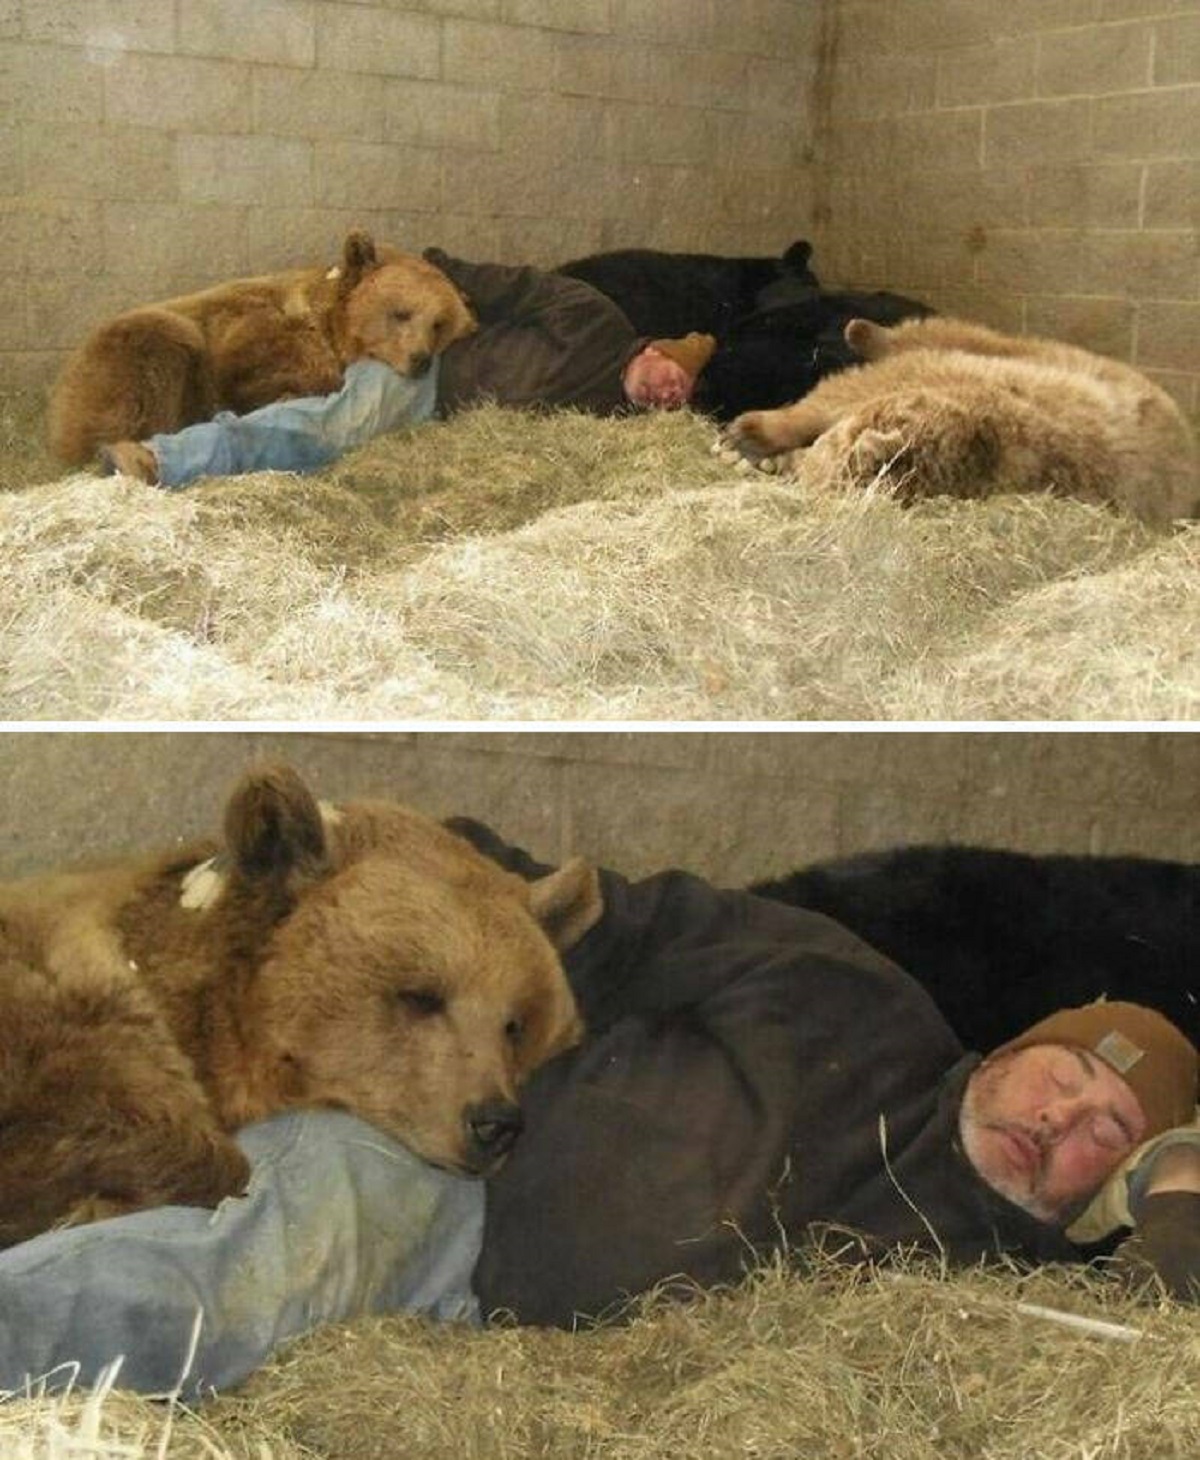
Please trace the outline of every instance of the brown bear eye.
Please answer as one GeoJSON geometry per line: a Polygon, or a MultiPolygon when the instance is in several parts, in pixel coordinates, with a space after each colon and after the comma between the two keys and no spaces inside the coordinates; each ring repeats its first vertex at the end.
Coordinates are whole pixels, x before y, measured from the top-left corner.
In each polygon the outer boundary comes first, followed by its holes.
{"type": "Polygon", "coordinates": [[[442,995],[433,990],[404,988],[394,991],[394,1001],[411,1014],[418,1017],[427,1017],[443,1012],[445,1008],[445,1001],[442,995]]]}
{"type": "Polygon", "coordinates": [[[394,322],[400,324],[404,324],[410,321],[412,317],[411,311],[397,309],[390,312],[394,322]]]}
{"type": "Polygon", "coordinates": [[[505,1036],[512,1044],[519,1044],[524,1037],[525,1029],[524,1021],[519,1018],[512,1018],[506,1024],[504,1030],[505,1036]]]}

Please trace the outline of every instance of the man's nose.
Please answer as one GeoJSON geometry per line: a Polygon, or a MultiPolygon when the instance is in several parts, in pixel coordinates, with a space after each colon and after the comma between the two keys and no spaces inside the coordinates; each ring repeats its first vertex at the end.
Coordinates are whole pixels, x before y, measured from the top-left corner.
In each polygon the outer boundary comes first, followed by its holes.
{"type": "Polygon", "coordinates": [[[1048,1139],[1057,1141],[1090,1113],[1086,1102],[1078,1098],[1067,1097],[1053,1102],[1042,1109],[1039,1119],[1039,1127],[1048,1139]]]}

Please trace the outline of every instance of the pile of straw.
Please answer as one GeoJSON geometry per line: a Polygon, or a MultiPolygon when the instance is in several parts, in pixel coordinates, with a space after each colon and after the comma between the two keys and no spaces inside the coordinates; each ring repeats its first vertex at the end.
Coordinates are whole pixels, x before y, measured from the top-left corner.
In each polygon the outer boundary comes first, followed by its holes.
{"type": "Polygon", "coordinates": [[[193,1414],[114,1393],[95,1409],[96,1441],[55,1451],[39,1437],[49,1424],[82,1431],[87,1399],[16,1401],[0,1408],[0,1450],[7,1456],[172,1457],[326,1457],[330,1460],[528,1460],[535,1456],[589,1460],[678,1460],[679,1456],[908,1460],[1159,1460],[1200,1454],[1200,1334],[1194,1313],[1170,1306],[1136,1305],[1082,1272],[970,1273],[949,1279],[926,1266],[880,1275],[822,1270],[803,1278],[776,1264],[754,1273],[740,1289],[679,1302],[653,1298],[628,1323],[575,1334],[501,1327],[477,1332],[399,1316],[322,1329],[286,1350],[237,1394],[210,1401],[193,1414]],[[1081,1330],[1052,1315],[1065,1313],[1095,1325],[1081,1330]]]}
{"type": "Polygon", "coordinates": [[[1000,497],[984,502],[934,500],[904,509],[881,490],[859,493],[741,473],[710,455],[711,426],[692,414],[599,421],[573,412],[532,416],[489,407],[374,444],[316,477],[264,474],[201,484],[174,495],[123,479],[82,475],[31,484],[8,477],[0,501],[4,612],[0,627],[0,716],[22,719],[997,719],[1189,719],[1200,706],[1200,526],[1160,535],[1116,513],[1050,497],[1000,497]]]}

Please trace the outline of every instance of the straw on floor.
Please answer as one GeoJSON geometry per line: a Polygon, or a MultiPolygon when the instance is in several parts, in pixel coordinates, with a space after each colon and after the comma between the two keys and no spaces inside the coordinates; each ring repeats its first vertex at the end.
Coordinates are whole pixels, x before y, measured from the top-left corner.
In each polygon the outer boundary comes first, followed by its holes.
{"type": "Polygon", "coordinates": [[[678,1456],[900,1460],[1179,1460],[1200,1453],[1200,1323],[1195,1312],[1168,1304],[1134,1303],[1080,1270],[969,1273],[949,1278],[927,1264],[874,1274],[823,1268],[802,1276],[778,1262],[752,1273],[740,1289],[679,1300],[653,1296],[630,1322],[577,1333],[500,1327],[479,1331],[399,1315],[326,1328],[286,1349],[240,1391],[186,1411],[122,1394],[18,1399],[0,1407],[0,1454],[38,1460],[61,1456],[243,1460],[532,1460],[677,1460],[678,1456]]]}
{"type": "MultiPolygon", "coordinates": [[[[1046,496],[898,506],[883,488],[865,493],[740,473],[710,455],[711,425],[691,413],[600,421],[571,411],[532,416],[488,407],[378,442],[315,477],[259,474],[168,493],[123,479],[79,475],[48,481],[44,454],[14,447],[0,497],[5,613],[0,623],[0,716],[24,719],[952,719],[1189,719],[1199,707],[1200,525],[1161,536],[1116,513],[1046,496]]],[[[11,410],[0,422],[16,438],[37,422],[11,410]]]]}

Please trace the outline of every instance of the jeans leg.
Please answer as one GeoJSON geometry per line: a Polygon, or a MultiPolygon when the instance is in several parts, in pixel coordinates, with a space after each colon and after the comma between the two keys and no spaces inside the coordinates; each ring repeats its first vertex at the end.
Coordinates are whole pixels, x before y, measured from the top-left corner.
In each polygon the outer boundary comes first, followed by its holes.
{"type": "Polygon", "coordinates": [[[154,435],[149,443],[158,460],[160,485],[177,489],[204,475],[224,476],[262,470],[302,472],[316,470],[380,434],[427,421],[436,413],[438,365],[436,358],[427,373],[418,379],[406,378],[380,362],[362,358],[347,367],[342,388],[334,395],[279,401],[240,417],[228,412],[175,433],[154,435]]]}
{"type": "Polygon", "coordinates": [[[118,1385],[150,1393],[223,1389],[241,1382],[282,1343],[321,1324],[369,1312],[414,1311],[445,1319],[479,1320],[470,1282],[482,1236],[485,1183],[432,1168],[372,1127],[344,1113],[308,1111],[280,1115],[237,1133],[253,1167],[247,1195],[225,1201],[215,1210],[170,1206],[45,1234],[0,1254],[0,1390],[16,1390],[46,1374],[50,1386],[93,1383],[107,1364],[121,1356],[118,1385]],[[200,1330],[189,1368],[187,1358],[198,1314],[200,1330]]]}

